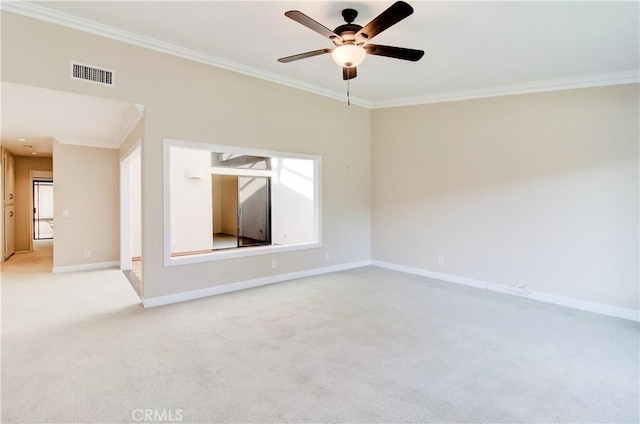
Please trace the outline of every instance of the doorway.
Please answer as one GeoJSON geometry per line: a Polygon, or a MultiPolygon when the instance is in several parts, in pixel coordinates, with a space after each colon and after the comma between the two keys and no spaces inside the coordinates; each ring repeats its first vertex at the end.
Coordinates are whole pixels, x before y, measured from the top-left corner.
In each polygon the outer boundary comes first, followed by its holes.
{"type": "Polygon", "coordinates": [[[54,238],[53,187],[53,180],[33,180],[32,184],[33,200],[33,240],[46,240],[54,238]]]}
{"type": "Polygon", "coordinates": [[[138,295],[143,297],[142,249],[142,203],[141,180],[142,176],[141,169],[141,140],[140,138],[124,156],[120,163],[120,210],[121,214],[120,229],[120,268],[127,278],[138,295]]]}
{"type": "Polygon", "coordinates": [[[213,224],[213,250],[265,245],[271,245],[271,177],[227,175],[212,174],[213,224]]]}
{"type": "MultiPolygon", "coordinates": [[[[30,195],[29,204],[32,215],[28,222],[30,227],[29,243],[29,247],[28,251],[31,252],[43,246],[51,246],[50,253],[53,253],[53,244],[55,220],[54,219],[54,194],[55,190],[53,172],[40,170],[31,170],[29,174],[30,187],[29,185],[30,195]]],[[[27,218],[25,216],[25,224],[27,218]]]]}

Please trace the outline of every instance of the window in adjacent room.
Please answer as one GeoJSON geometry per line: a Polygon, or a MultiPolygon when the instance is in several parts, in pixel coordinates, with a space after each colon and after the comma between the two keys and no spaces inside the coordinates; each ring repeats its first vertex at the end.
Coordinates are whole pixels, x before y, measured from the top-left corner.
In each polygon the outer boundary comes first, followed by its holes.
{"type": "Polygon", "coordinates": [[[277,152],[172,140],[165,140],[165,234],[165,264],[172,265],[317,247],[321,246],[320,217],[321,205],[320,192],[320,156],[277,152]]]}

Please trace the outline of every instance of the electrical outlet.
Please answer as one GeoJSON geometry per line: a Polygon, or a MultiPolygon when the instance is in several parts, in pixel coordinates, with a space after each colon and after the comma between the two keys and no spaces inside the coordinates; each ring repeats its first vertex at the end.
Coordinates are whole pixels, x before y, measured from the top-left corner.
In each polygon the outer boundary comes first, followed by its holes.
{"type": "Polygon", "coordinates": [[[442,257],[438,257],[437,260],[438,265],[440,266],[444,266],[444,258],[442,257]]]}
{"type": "Polygon", "coordinates": [[[273,268],[277,268],[277,260],[275,259],[274,258],[271,262],[271,267],[273,268]]]}
{"type": "Polygon", "coordinates": [[[87,258],[91,257],[91,250],[85,250],[84,253],[84,257],[87,258]]]}

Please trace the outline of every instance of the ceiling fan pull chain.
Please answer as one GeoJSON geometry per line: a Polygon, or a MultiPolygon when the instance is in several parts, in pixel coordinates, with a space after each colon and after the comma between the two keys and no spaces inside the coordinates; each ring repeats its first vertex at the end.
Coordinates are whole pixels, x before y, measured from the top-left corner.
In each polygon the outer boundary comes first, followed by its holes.
{"type": "Polygon", "coordinates": [[[350,105],[350,80],[347,80],[347,103],[349,107],[350,105]]]}

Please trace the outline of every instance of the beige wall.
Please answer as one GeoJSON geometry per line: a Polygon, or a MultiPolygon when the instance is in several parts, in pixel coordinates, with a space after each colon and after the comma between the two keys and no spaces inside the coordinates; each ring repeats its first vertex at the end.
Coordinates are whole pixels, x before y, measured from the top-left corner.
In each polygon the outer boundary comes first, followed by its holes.
{"type": "Polygon", "coordinates": [[[624,85],[376,110],[373,114],[373,210],[372,217],[373,259],[505,285],[524,284],[532,290],[626,308],[638,309],[639,255],[638,165],[639,85],[624,85]],[[444,257],[444,266],[438,266],[437,257],[444,257]]]}
{"type": "Polygon", "coordinates": [[[212,174],[212,179],[213,185],[212,192],[214,233],[222,233],[232,235],[237,235],[237,221],[238,185],[237,176],[212,174]]]}
{"type": "Polygon", "coordinates": [[[229,175],[221,175],[221,231],[222,233],[236,236],[238,232],[238,177],[229,175]]]}
{"type": "Polygon", "coordinates": [[[222,223],[222,212],[221,208],[222,204],[222,179],[220,175],[211,174],[212,186],[212,211],[213,229],[213,233],[220,233],[222,228],[221,221],[222,223]]]}
{"type": "MultiPolygon", "coordinates": [[[[365,260],[371,258],[501,284],[525,284],[532,290],[628,308],[638,308],[638,85],[630,85],[513,96],[371,111],[327,98],[2,11],[2,81],[138,103],[146,105],[142,150],[143,268],[147,298],[301,270],[365,260]],[[162,138],[320,155],[323,159],[323,248],[173,267],[163,267],[162,138]],[[71,80],[68,76],[70,59],[115,69],[116,87],[103,87],[71,80]],[[445,266],[437,266],[436,257],[445,257],[445,266]],[[278,269],[269,267],[273,258],[278,258],[278,269]],[[331,252],[331,261],[324,260],[324,252],[331,252]]],[[[78,254],[100,242],[89,262],[117,260],[118,217],[117,178],[118,151],[56,146],[54,163],[57,191],[60,186],[58,171],[66,175],[70,214],[92,215],[98,206],[82,202],[82,176],[90,162],[111,201],[99,208],[107,226],[95,228],[80,222],[68,226],[64,239],[57,224],[56,256],[58,266],[86,263],[78,254]]]]}
{"type": "Polygon", "coordinates": [[[65,145],[54,142],[53,151],[55,235],[53,268],[96,263],[119,261],[119,169],[118,150],[65,145]],[[83,256],[86,249],[91,251],[91,257],[83,256]],[[63,211],[69,211],[69,217],[63,217],[63,211]]]}
{"type": "MultiPolygon", "coordinates": [[[[145,134],[142,147],[143,268],[145,297],[149,298],[267,276],[365,260],[370,258],[370,174],[371,112],[366,109],[291,88],[212,67],[2,11],[2,77],[4,81],[132,102],[145,105],[145,134]],[[279,151],[319,155],[323,157],[323,248],[172,267],[163,267],[162,140],[169,138],[279,151]],[[72,80],[68,76],[70,59],[85,63],[104,66],[115,71],[116,87],[104,87],[72,80]],[[271,268],[271,261],[278,258],[278,269],[271,268]],[[331,260],[325,260],[325,251],[331,252],[331,260]]],[[[117,218],[117,199],[111,206],[111,213],[117,218]]],[[[65,250],[73,250],[74,246],[65,246],[65,250]]]]}
{"type": "Polygon", "coordinates": [[[53,165],[52,158],[41,158],[29,156],[15,156],[15,192],[16,200],[15,204],[16,224],[16,251],[30,251],[31,247],[32,233],[32,221],[33,217],[32,208],[32,199],[31,176],[30,171],[34,170],[49,171],[53,171],[53,165]]]}

